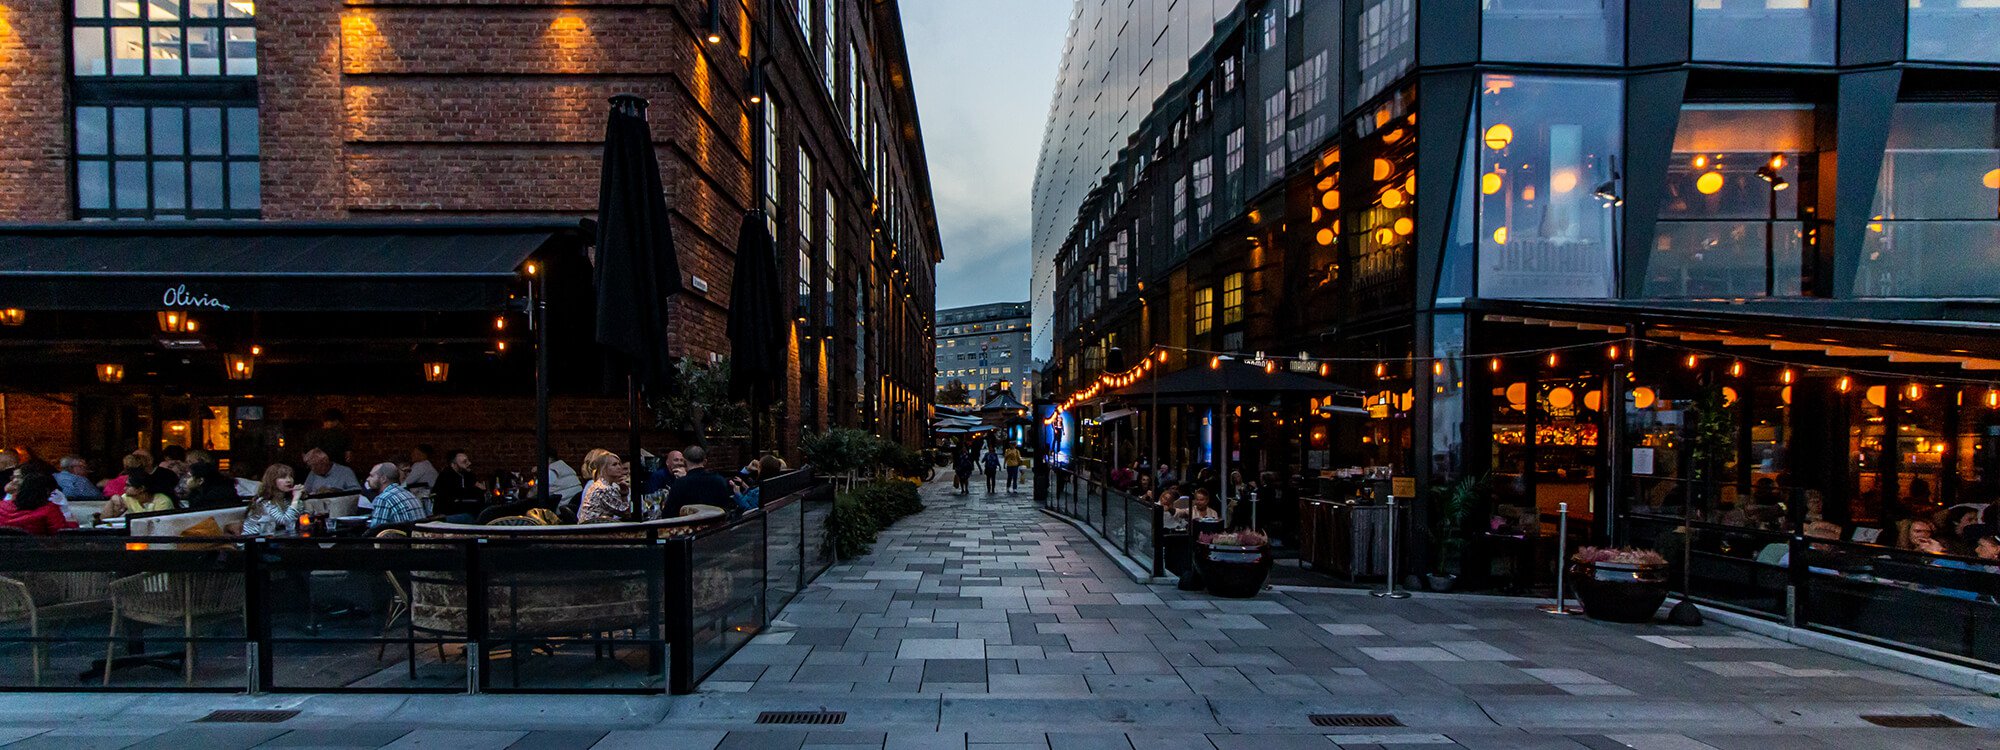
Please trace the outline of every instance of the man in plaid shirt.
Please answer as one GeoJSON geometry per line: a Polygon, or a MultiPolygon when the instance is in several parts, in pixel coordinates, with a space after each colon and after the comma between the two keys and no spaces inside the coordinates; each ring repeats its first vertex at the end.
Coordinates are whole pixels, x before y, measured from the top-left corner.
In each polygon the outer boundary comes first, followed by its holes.
{"type": "Polygon", "coordinates": [[[369,519],[369,527],[373,529],[395,524],[417,521],[424,517],[423,504],[417,497],[399,483],[400,470],[396,464],[385,462],[373,467],[366,480],[366,487],[377,492],[369,519]]]}

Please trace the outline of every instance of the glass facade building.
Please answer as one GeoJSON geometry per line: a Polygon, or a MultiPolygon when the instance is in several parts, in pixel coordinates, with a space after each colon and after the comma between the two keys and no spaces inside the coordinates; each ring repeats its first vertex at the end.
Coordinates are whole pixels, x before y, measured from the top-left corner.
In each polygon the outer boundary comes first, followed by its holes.
{"type": "MultiPolygon", "coordinates": [[[[1325,414],[1322,399],[1280,403],[1227,429],[1242,469],[1308,476],[1342,466],[1384,466],[1432,485],[1472,476],[1490,480],[1496,521],[1546,538],[1565,506],[1582,541],[1627,541],[1623,518],[1685,504],[1716,522],[1779,524],[1825,523],[1847,543],[1866,544],[1955,504],[2000,501],[2000,336],[2000,110],[1994,3],[1945,0],[1527,0],[1435,5],[1411,0],[1247,1],[1227,9],[1183,77],[1169,86],[1069,220],[1057,257],[1052,372],[1058,400],[1098,382],[1108,352],[1166,352],[1171,370],[1223,353],[1308,365],[1364,401],[1366,416],[1325,414]],[[1222,187],[1205,190],[1219,157],[1222,187]]],[[[1177,417],[1160,415],[1163,460],[1183,463],[1199,453],[1177,417]]]]}

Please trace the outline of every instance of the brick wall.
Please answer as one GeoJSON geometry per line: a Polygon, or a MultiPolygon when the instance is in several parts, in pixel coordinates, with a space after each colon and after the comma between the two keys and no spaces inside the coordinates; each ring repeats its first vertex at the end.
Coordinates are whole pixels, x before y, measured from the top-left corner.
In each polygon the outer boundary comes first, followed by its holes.
{"type": "Polygon", "coordinates": [[[69,146],[65,59],[67,0],[14,0],[0,4],[0,216],[9,221],[58,221],[71,217],[68,159],[69,146]]]}
{"type": "Polygon", "coordinates": [[[30,449],[43,458],[52,462],[63,455],[75,451],[75,434],[73,410],[68,404],[50,397],[14,392],[0,394],[0,446],[30,449]]]}

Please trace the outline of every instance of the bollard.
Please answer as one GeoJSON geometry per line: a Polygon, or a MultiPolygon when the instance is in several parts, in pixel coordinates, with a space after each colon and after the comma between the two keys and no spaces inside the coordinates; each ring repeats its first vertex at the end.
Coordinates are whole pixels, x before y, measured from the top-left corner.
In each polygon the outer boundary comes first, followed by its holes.
{"type": "Polygon", "coordinates": [[[1565,585],[1568,560],[1567,549],[1567,502],[1559,503],[1559,512],[1558,565],[1555,603],[1551,605],[1542,605],[1537,608],[1549,614],[1562,615],[1575,615],[1581,612],[1567,607],[1565,585]]]}
{"type": "Polygon", "coordinates": [[[1385,591],[1371,592],[1371,596],[1393,599],[1403,599],[1411,597],[1409,592],[1396,590],[1396,563],[1397,513],[1396,496],[1388,495],[1387,502],[1389,517],[1388,525],[1387,576],[1385,591]]]}

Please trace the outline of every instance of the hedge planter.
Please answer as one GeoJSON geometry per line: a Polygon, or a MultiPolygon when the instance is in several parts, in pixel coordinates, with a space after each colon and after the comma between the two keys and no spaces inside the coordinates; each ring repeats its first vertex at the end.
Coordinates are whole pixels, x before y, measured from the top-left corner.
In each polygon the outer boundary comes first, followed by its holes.
{"type": "Polygon", "coordinates": [[[1668,566],[1664,563],[1575,560],[1568,569],[1568,581],[1582,604],[1585,614],[1592,619],[1622,623],[1651,623],[1668,594],[1668,566]]]}
{"type": "Polygon", "coordinates": [[[1200,545],[1197,563],[1208,592],[1214,596],[1232,598],[1253,598],[1261,591],[1273,565],[1273,558],[1268,543],[1256,545],[1208,543],[1200,545]]]}

